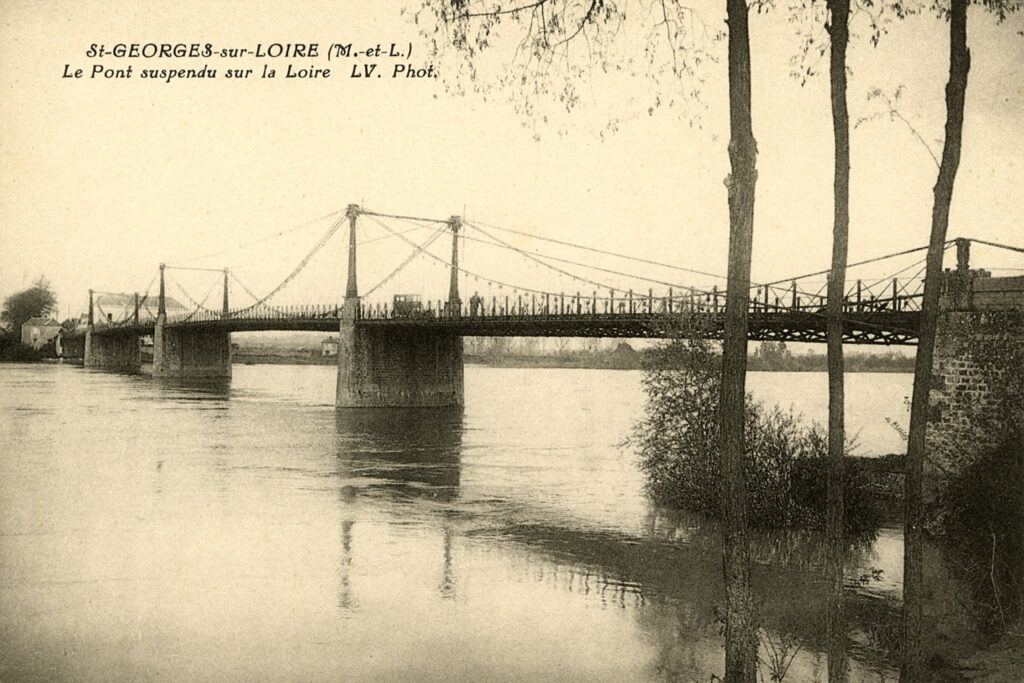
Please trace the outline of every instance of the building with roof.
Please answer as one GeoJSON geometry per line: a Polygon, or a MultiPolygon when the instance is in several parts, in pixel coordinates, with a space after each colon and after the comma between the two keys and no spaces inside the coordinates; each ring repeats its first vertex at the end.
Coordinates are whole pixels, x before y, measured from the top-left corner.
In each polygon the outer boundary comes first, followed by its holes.
{"type": "MultiPolygon", "coordinates": [[[[106,322],[118,322],[131,319],[134,314],[136,299],[134,294],[102,293],[94,296],[95,315],[95,324],[102,324],[106,322]]],[[[140,296],[138,301],[139,305],[139,317],[141,321],[153,320],[157,317],[158,299],[154,296],[140,296]]],[[[189,312],[185,306],[168,295],[165,299],[165,305],[168,316],[172,316],[189,312]]]]}
{"type": "Polygon", "coordinates": [[[327,337],[321,341],[321,353],[322,357],[326,357],[337,356],[339,352],[339,337],[327,337]]]}
{"type": "Polygon", "coordinates": [[[53,317],[35,317],[31,318],[24,323],[21,328],[21,340],[23,344],[30,346],[37,350],[44,346],[56,337],[61,329],[61,324],[52,318],[53,317]]]}

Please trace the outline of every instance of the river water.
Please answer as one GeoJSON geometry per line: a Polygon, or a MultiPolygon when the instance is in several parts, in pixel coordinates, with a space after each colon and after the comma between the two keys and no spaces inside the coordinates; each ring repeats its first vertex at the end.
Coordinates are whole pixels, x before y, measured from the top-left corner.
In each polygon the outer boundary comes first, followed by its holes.
{"type": "MultiPolygon", "coordinates": [[[[459,411],[338,411],[333,406],[335,369],[328,366],[236,365],[231,384],[184,386],[60,365],[9,365],[0,370],[0,680],[388,680],[575,680],[580,681],[707,680],[723,671],[719,613],[722,603],[720,533],[702,519],[657,510],[647,501],[633,455],[619,446],[644,408],[639,371],[466,368],[466,409],[459,411]]],[[[820,579],[820,539],[805,533],[754,538],[755,586],[762,604],[762,667],[789,666],[786,680],[824,680],[824,584],[820,579]]],[[[894,680],[896,671],[885,637],[898,627],[902,544],[900,528],[887,528],[848,559],[852,680],[894,680]]],[[[901,451],[904,443],[885,418],[905,423],[910,375],[848,375],[847,424],[865,454],[901,451]]],[[[826,377],[820,373],[753,373],[748,384],[756,397],[793,407],[817,421],[825,418],[826,377]]]]}

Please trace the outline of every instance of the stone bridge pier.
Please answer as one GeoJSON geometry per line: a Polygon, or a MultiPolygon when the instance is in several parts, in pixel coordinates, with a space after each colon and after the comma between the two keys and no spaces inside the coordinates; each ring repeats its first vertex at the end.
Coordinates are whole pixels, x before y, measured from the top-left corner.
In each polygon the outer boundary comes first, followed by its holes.
{"type": "Polygon", "coordinates": [[[90,289],[89,294],[88,323],[84,337],[83,363],[84,367],[115,371],[136,373],[141,371],[141,340],[137,335],[129,333],[119,333],[108,331],[102,334],[96,333],[94,325],[94,292],[90,289]]]}
{"type": "Polygon", "coordinates": [[[158,316],[153,337],[153,376],[164,378],[207,378],[216,379],[230,378],[232,373],[231,367],[232,357],[230,332],[215,330],[192,329],[168,327],[163,316],[158,316]]]}
{"type": "Polygon", "coordinates": [[[137,373],[141,371],[141,340],[138,336],[131,334],[98,334],[92,329],[87,329],[85,336],[84,366],[94,368],[113,371],[137,373]]]}
{"type": "Polygon", "coordinates": [[[957,271],[947,272],[940,308],[929,398],[929,422],[926,434],[926,476],[932,488],[945,477],[958,471],[985,451],[998,446],[1000,440],[1010,437],[1005,428],[1012,422],[1021,423],[1024,419],[1021,391],[1024,374],[1024,277],[991,277],[987,271],[968,269],[966,244],[959,243],[960,264],[957,271]]]}
{"type": "MultiPolygon", "coordinates": [[[[350,225],[349,238],[348,281],[340,318],[336,406],[344,408],[369,407],[447,407],[464,405],[463,342],[461,336],[446,331],[430,330],[396,331],[374,329],[358,326],[359,301],[356,273],[356,222],[361,208],[351,204],[346,212],[350,225]]],[[[448,306],[459,311],[457,238],[461,223],[460,217],[452,217],[448,223],[452,232],[452,255],[448,306]]]]}
{"type": "Polygon", "coordinates": [[[349,299],[343,307],[340,328],[336,406],[341,407],[447,407],[464,405],[463,341],[459,335],[443,332],[397,332],[359,327],[356,323],[358,299],[349,299]]]}
{"type": "MultiPolygon", "coordinates": [[[[153,376],[159,378],[192,379],[223,379],[231,377],[232,350],[230,332],[212,328],[167,326],[165,280],[165,264],[160,264],[160,287],[158,303],[158,311],[153,334],[153,376]]],[[[222,314],[226,319],[229,309],[228,272],[225,268],[224,273],[222,314]]]]}

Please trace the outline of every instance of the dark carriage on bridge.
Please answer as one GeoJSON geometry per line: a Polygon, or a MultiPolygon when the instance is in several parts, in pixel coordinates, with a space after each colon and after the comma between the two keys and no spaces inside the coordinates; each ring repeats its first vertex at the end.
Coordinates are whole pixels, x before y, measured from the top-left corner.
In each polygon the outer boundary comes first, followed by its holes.
{"type": "Polygon", "coordinates": [[[416,294],[395,294],[393,301],[393,316],[397,318],[410,318],[423,317],[425,313],[422,303],[420,295],[416,294]]]}

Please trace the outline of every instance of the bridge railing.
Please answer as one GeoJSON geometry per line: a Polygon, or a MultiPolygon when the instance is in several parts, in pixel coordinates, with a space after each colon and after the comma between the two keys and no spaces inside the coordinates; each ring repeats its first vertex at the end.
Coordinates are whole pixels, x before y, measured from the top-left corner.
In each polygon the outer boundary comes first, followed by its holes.
{"type": "MultiPolygon", "coordinates": [[[[726,306],[726,293],[714,287],[710,290],[687,289],[680,291],[671,290],[659,296],[651,289],[644,293],[629,291],[599,296],[597,292],[525,294],[478,296],[454,303],[438,300],[404,304],[397,312],[393,304],[363,302],[358,309],[359,320],[459,320],[479,318],[508,320],[546,318],[574,318],[604,316],[659,316],[689,313],[723,314],[726,306]]],[[[238,321],[339,319],[339,305],[333,304],[265,305],[231,310],[224,312],[203,308],[171,313],[166,319],[169,324],[207,324],[213,322],[238,321]]],[[[866,284],[858,280],[850,285],[844,298],[843,311],[849,313],[920,311],[923,281],[915,279],[893,279],[866,284]]],[[[751,287],[748,310],[752,314],[805,313],[811,315],[824,315],[827,305],[826,285],[822,284],[793,281],[751,287]]],[[[116,321],[109,318],[98,320],[94,327],[106,329],[154,324],[156,316],[150,311],[141,311],[137,321],[132,315],[116,321]]]]}
{"type": "MultiPolygon", "coordinates": [[[[920,310],[923,291],[923,280],[893,278],[865,284],[861,279],[851,283],[844,295],[843,309],[844,313],[899,312],[920,310]]],[[[806,283],[792,282],[784,284],[760,285],[752,288],[750,303],[750,313],[773,313],[792,312],[825,313],[827,306],[827,283],[815,283],[810,289],[806,283]]]]}
{"type": "Polygon", "coordinates": [[[101,316],[97,316],[93,324],[94,329],[115,329],[133,327],[137,325],[144,325],[151,324],[156,320],[156,315],[146,311],[140,310],[137,321],[133,314],[128,313],[126,317],[121,317],[115,320],[110,313],[105,317],[101,316]]]}
{"type": "MultiPolygon", "coordinates": [[[[583,295],[580,291],[573,294],[522,294],[482,297],[472,296],[469,301],[450,302],[438,300],[410,304],[405,301],[399,309],[385,302],[361,303],[358,312],[359,319],[370,321],[398,320],[531,319],[551,317],[572,318],[603,316],[656,316],[689,313],[723,313],[726,305],[725,293],[713,288],[709,291],[689,289],[679,294],[670,289],[668,295],[656,297],[652,289],[646,293],[626,292],[619,296],[583,295]]],[[[919,280],[893,281],[877,282],[868,287],[859,281],[852,285],[844,299],[843,309],[845,313],[920,311],[922,284],[919,280]]],[[[751,314],[791,313],[824,314],[827,306],[826,285],[813,290],[800,289],[796,281],[785,285],[762,285],[752,292],[748,309],[751,314]]]]}
{"type": "Polygon", "coordinates": [[[595,292],[588,296],[578,292],[573,294],[513,295],[472,298],[468,301],[452,302],[434,300],[412,307],[405,305],[397,310],[387,303],[365,303],[360,305],[359,316],[361,320],[410,320],[421,319],[444,320],[482,318],[507,320],[552,317],[569,317],[573,318],[614,315],[653,315],[691,311],[714,312],[724,309],[725,296],[717,293],[704,297],[694,292],[657,297],[650,291],[646,294],[627,292],[620,296],[598,297],[595,292]]]}
{"type": "Polygon", "coordinates": [[[226,312],[203,309],[198,309],[191,312],[168,316],[167,321],[174,324],[197,323],[204,323],[234,320],[293,320],[338,319],[339,306],[335,304],[305,304],[303,305],[292,305],[270,306],[264,305],[239,309],[231,309],[226,312]]]}

